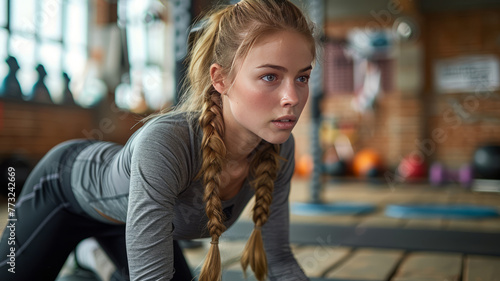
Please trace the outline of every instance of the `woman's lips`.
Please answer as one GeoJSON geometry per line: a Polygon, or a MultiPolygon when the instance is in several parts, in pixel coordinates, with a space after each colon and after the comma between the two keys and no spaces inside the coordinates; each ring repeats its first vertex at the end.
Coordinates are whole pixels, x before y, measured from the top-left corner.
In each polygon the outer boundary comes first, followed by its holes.
{"type": "Polygon", "coordinates": [[[293,116],[284,116],[272,121],[273,124],[280,129],[287,130],[292,129],[295,125],[297,122],[297,118],[296,118],[293,116]]]}

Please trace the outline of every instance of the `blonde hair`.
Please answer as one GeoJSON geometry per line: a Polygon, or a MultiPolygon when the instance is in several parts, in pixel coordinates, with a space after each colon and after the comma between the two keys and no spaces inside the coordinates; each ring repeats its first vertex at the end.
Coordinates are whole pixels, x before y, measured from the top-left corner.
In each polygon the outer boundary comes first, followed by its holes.
{"type": "MultiPolygon", "coordinates": [[[[236,63],[244,59],[254,44],[261,36],[280,31],[290,31],[300,33],[311,45],[311,51],[314,58],[316,54],[312,25],[305,17],[299,8],[289,1],[280,0],[243,0],[237,4],[228,6],[213,12],[207,17],[201,29],[195,36],[189,57],[189,64],[183,98],[176,110],[199,116],[199,124],[203,131],[202,148],[202,164],[198,176],[202,178],[205,188],[204,194],[205,208],[208,219],[207,228],[212,239],[211,245],[199,277],[199,281],[215,281],[221,279],[221,260],[218,245],[219,236],[225,231],[224,218],[219,193],[226,156],[226,148],[223,140],[224,128],[220,94],[213,88],[210,73],[210,66],[214,63],[219,64],[227,77],[234,77],[236,63]]],[[[279,146],[262,141],[255,151],[250,164],[250,172],[253,177],[252,185],[255,190],[255,204],[253,210],[253,219],[255,226],[242,255],[241,263],[245,271],[249,264],[258,280],[265,280],[267,276],[267,261],[262,238],[261,228],[268,220],[274,185],[279,169],[279,146]]]]}

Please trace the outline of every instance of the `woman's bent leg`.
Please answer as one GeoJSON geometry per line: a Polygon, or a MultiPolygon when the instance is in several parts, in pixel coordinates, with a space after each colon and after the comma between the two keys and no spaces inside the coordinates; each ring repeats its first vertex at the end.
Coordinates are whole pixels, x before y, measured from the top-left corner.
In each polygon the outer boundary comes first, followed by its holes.
{"type": "Polygon", "coordinates": [[[51,150],[37,165],[28,178],[19,197],[15,203],[15,210],[10,217],[0,242],[0,280],[53,280],[58,274],[68,255],[80,240],[91,234],[88,230],[83,231],[81,226],[85,224],[84,219],[90,224],[90,220],[71,211],[73,206],[65,199],[61,184],[63,173],[69,170],[62,167],[61,158],[75,147],[75,142],[68,142],[60,145],[51,150]]]}

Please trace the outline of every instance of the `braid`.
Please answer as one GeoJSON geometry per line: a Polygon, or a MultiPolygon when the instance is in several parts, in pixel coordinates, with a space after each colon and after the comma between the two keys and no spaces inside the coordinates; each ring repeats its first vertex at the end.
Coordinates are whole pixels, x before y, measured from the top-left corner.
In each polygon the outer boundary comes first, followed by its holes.
{"type": "Polygon", "coordinates": [[[198,176],[202,176],[205,187],[204,200],[207,203],[205,208],[208,219],[207,227],[212,238],[211,245],[199,277],[199,281],[213,281],[221,279],[221,261],[218,243],[219,238],[225,230],[224,218],[221,201],[219,197],[219,188],[221,184],[221,174],[226,153],[226,149],[222,138],[224,129],[222,115],[222,111],[219,105],[220,97],[217,92],[212,91],[205,100],[203,110],[199,119],[203,132],[202,147],[203,157],[201,170],[198,176]]]}
{"type": "Polygon", "coordinates": [[[267,260],[263,243],[261,228],[267,221],[270,214],[270,207],[272,200],[272,195],[274,188],[274,184],[279,168],[279,145],[274,145],[267,143],[258,148],[252,162],[252,172],[255,177],[253,184],[255,191],[255,204],[253,210],[253,219],[255,227],[246,245],[242,255],[241,263],[245,272],[249,264],[255,274],[257,280],[264,280],[267,276],[267,260]]]}

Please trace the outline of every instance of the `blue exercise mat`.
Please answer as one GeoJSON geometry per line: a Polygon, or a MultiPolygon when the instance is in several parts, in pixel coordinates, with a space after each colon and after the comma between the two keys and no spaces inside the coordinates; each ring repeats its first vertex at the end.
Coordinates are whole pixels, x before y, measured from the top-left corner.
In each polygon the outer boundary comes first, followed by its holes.
{"type": "Polygon", "coordinates": [[[470,205],[456,205],[444,204],[440,205],[434,204],[409,204],[407,205],[388,205],[386,208],[385,215],[390,217],[399,218],[442,218],[465,219],[499,217],[499,210],[493,207],[470,205]]]}
{"type": "Polygon", "coordinates": [[[301,215],[305,216],[326,215],[355,215],[364,214],[372,212],[376,209],[375,205],[366,203],[348,202],[339,202],[335,203],[291,203],[291,210],[293,214],[301,215]]]}

